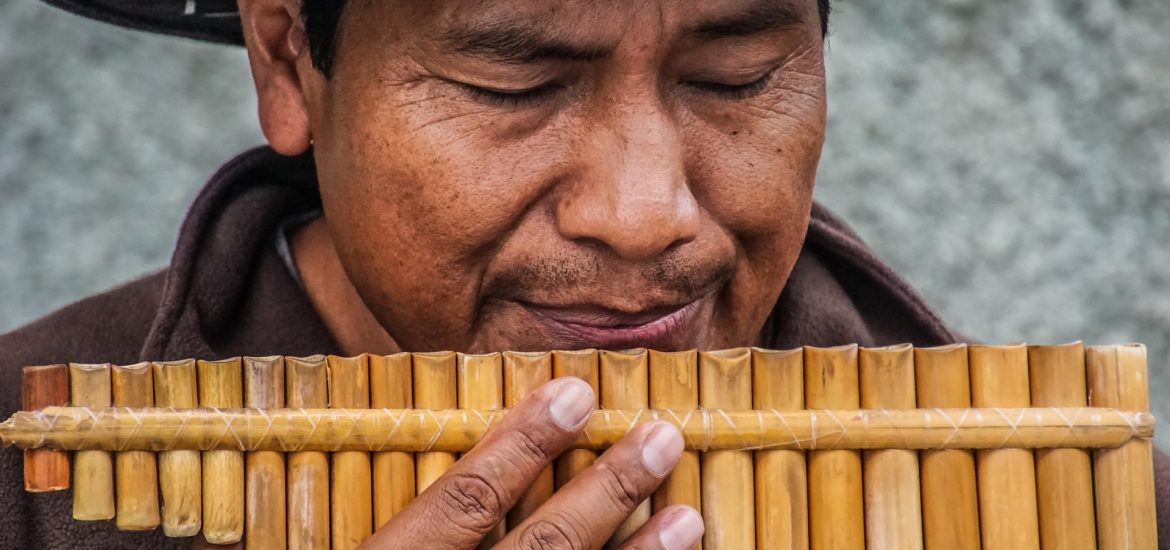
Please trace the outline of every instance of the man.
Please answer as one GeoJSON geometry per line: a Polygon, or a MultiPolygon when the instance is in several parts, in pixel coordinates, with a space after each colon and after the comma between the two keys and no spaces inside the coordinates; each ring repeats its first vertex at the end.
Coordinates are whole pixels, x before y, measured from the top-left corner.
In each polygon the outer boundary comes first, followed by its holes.
{"type": "MultiPolygon", "coordinates": [[[[829,10],[827,0],[403,2],[260,0],[233,2],[94,0],[52,0],[70,10],[122,24],[199,38],[246,43],[259,99],[261,125],[271,148],[244,153],[213,177],[190,209],[170,267],[156,274],[72,306],[0,339],[1,413],[17,409],[19,366],[72,361],[120,362],[243,355],[459,350],[652,347],[662,349],[893,343],[941,344],[957,337],[840,222],[810,199],[825,126],[823,43],[829,10]]],[[[574,439],[593,393],[578,380],[550,382],[521,405],[494,434],[370,540],[370,546],[473,548],[539,471],[574,439]]],[[[502,548],[596,548],[661,481],[682,451],[678,431],[661,423],[634,432],[503,541],[502,548]]],[[[89,547],[179,547],[190,543],[69,522],[66,496],[21,494],[18,453],[6,452],[0,474],[0,544],[64,548],[85,537],[89,547]]],[[[662,511],[628,541],[626,548],[691,548],[703,532],[697,512],[680,506],[662,511]]]]}

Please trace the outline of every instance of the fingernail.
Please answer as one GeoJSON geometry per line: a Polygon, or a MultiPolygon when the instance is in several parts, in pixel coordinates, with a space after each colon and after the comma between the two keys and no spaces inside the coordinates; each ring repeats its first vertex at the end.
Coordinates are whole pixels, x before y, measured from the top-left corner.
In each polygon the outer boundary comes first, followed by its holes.
{"type": "Polygon", "coordinates": [[[659,537],[664,550],[690,550],[696,547],[704,532],[704,527],[701,517],[694,509],[686,507],[667,522],[660,532],[659,537]]]}
{"type": "Polygon", "coordinates": [[[642,452],[642,461],[646,468],[660,477],[665,475],[670,471],[681,455],[684,445],[682,435],[674,425],[662,423],[654,427],[643,443],[642,452]]]}
{"type": "Polygon", "coordinates": [[[566,429],[574,429],[580,426],[589,416],[595,407],[594,395],[591,387],[581,379],[571,378],[562,382],[552,399],[549,406],[549,412],[556,423],[566,429]]]}

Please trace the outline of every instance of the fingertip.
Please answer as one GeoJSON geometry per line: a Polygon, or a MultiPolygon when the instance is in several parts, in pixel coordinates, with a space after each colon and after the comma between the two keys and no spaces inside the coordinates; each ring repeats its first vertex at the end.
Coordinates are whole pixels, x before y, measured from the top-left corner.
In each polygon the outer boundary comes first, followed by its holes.
{"type": "Polygon", "coordinates": [[[596,396],[591,386],[582,379],[574,377],[563,377],[549,383],[552,396],[549,401],[548,410],[555,423],[563,429],[570,431],[575,431],[583,426],[597,407],[596,396]]]}
{"type": "Polygon", "coordinates": [[[667,422],[655,422],[643,441],[641,456],[643,464],[649,471],[660,477],[666,476],[673,468],[681,456],[684,449],[684,441],[681,433],[676,426],[667,422]]]}
{"type": "Polygon", "coordinates": [[[705,526],[701,516],[695,509],[685,505],[676,505],[659,512],[667,515],[659,532],[659,540],[664,550],[689,550],[695,548],[700,541],[705,531],[705,526]]]}

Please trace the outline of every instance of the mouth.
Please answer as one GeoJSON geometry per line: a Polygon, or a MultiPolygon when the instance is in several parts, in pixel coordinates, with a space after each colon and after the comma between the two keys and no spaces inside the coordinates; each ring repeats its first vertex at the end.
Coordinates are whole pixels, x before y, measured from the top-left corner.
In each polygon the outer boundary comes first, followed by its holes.
{"type": "Polygon", "coordinates": [[[520,304],[549,337],[552,343],[561,348],[628,349],[638,347],[649,347],[657,349],[681,349],[693,347],[695,320],[707,296],[687,303],[649,308],[635,312],[623,312],[591,304],[560,306],[541,305],[524,302],[520,304]]]}

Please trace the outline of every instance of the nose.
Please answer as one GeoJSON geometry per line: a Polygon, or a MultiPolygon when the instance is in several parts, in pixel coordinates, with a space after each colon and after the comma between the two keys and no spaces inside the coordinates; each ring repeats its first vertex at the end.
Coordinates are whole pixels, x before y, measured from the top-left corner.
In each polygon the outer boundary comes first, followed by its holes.
{"type": "Polygon", "coordinates": [[[614,109],[586,124],[578,153],[582,167],[557,202],[556,219],[559,232],[569,240],[600,242],[626,261],[643,261],[655,258],[674,246],[694,240],[700,230],[700,209],[686,179],[684,147],[677,122],[657,104],[648,104],[637,108],[614,109]]]}

